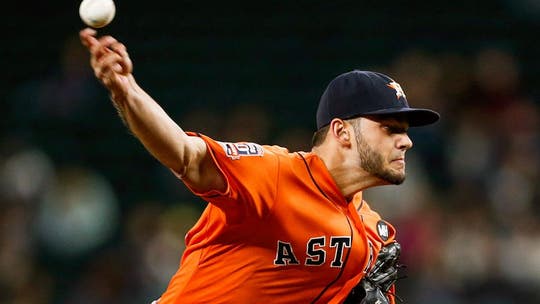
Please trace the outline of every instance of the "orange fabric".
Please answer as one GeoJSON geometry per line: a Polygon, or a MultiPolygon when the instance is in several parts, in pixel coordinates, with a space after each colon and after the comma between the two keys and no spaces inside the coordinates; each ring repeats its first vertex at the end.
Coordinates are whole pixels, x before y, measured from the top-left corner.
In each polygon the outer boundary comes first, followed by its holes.
{"type": "MultiPolygon", "coordinates": [[[[366,201],[363,201],[360,196],[355,196],[352,203],[349,208],[356,208],[361,219],[366,228],[369,244],[373,244],[373,252],[374,258],[369,266],[372,267],[375,262],[376,257],[383,246],[391,243],[395,240],[396,230],[391,224],[383,220],[378,213],[377,213],[370,208],[366,201]]],[[[391,304],[395,304],[395,286],[392,286],[390,290],[390,294],[387,294],[391,304]]]]}
{"type": "MultiPolygon", "coordinates": [[[[376,223],[380,218],[365,202],[361,204],[361,193],[357,194],[352,204],[345,201],[323,163],[317,156],[311,153],[291,153],[280,147],[240,143],[234,144],[217,142],[205,136],[199,135],[205,141],[214,160],[227,181],[227,189],[223,192],[195,193],[209,203],[197,223],[186,236],[186,246],[180,268],[171,280],[167,289],[160,299],[160,304],[179,303],[341,303],[362,277],[370,259],[369,248],[374,249],[371,259],[380,249],[381,241],[377,239],[376,223]]],[[[392,239],[395,231],[391,227],[392,239]]]]}

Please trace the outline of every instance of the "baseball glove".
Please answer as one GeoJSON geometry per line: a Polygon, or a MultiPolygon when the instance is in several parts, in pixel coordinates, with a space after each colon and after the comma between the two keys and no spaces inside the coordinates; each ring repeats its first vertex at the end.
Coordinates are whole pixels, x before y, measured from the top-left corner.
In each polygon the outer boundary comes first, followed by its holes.
{"type": "Polygon", "coordinates": [[[399,243],[393,242],[381,248],[374,266],[370,271],[351,292],[344,303],[347,304],[388,304],[392,303],[387,296],[391,287],[398,279],[398,270],[405,266],[398,264],[398,261],[401,249],[399,243]]]}

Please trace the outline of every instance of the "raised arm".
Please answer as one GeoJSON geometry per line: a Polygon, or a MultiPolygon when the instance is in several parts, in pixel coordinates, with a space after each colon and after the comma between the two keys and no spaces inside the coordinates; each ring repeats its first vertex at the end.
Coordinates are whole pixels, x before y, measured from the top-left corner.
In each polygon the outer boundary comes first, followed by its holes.
{"type": "Polygon", "coordinates": [[[103,85],[109,90],[112,101],[123,121],[130,130],[141,142],[149,152],[165,166],[176,172],[186,183],[199,192],[205,192],[211,190],[223,190],[226,186],[225,179],[219,172],[211,157],[203,140],[198,137],[188,136],[167,114],[157,102],[138,85],[132,73],[133,65],[124,45],[111,36],[96,37],[96,31],[87,27],[80,32],[81,43],[88,48],[91,56],[90,62],[96,76],[103,85]]]}

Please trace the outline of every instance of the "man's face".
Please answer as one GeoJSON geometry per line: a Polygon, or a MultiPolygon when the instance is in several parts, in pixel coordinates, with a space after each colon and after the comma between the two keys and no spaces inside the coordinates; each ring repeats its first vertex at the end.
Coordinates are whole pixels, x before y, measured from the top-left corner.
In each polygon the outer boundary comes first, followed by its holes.
{"type": "Polygon", "coordinates": [[[367,172],[389,184],[401,184],[405,179],[405,152],[412,147],[412,142],[406,133],[408,129],[408,124],[404,119],[373,117],[361,117],[356,119],[352,122],[355,133],[357,144],[357,150],[359,155],[361,167],[367,172]]]}

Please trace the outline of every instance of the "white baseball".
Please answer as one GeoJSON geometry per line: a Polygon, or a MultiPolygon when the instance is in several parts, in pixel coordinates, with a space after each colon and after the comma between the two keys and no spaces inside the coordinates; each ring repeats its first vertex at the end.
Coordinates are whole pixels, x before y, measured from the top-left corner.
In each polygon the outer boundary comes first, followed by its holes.
{"type": "Polygon", "coordinates": [[[80,5],[79,10],[79,14],[83,22],[89,26],[95,28],[99,28],[103,27],[107,25],[112,21],[114,17],[116,12],[116,8],[113,0],[83,0],[80,5]]]}

